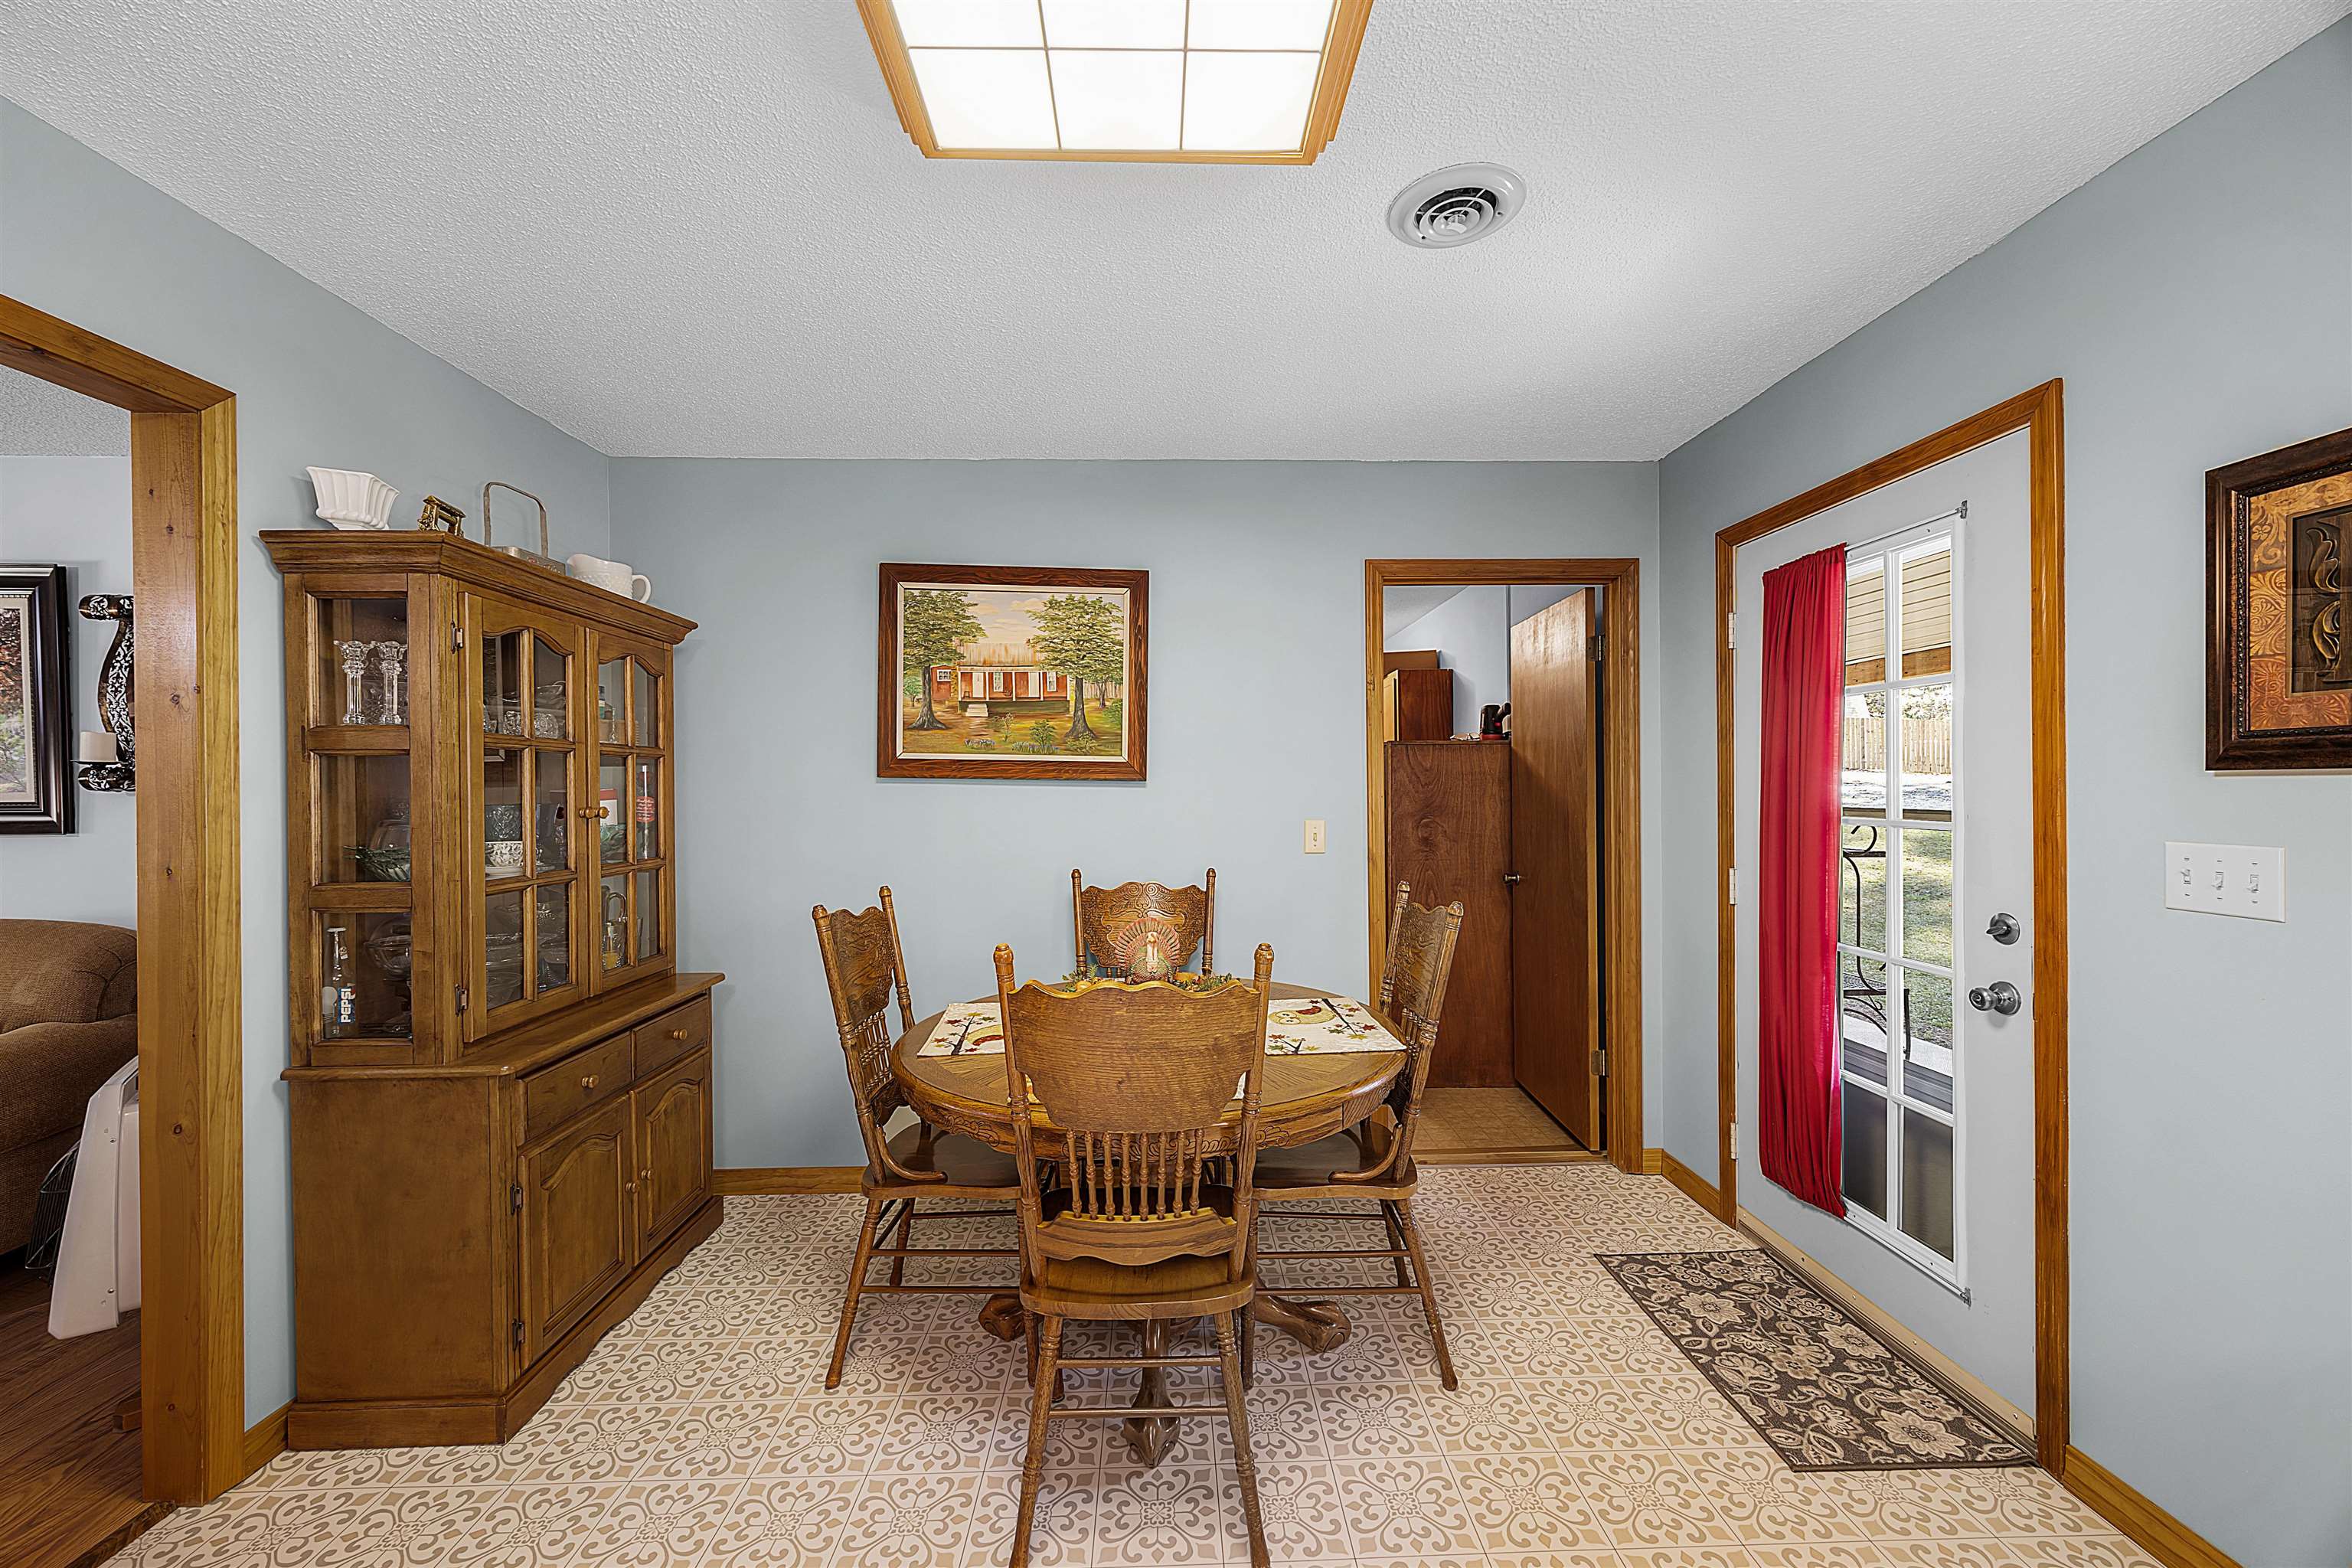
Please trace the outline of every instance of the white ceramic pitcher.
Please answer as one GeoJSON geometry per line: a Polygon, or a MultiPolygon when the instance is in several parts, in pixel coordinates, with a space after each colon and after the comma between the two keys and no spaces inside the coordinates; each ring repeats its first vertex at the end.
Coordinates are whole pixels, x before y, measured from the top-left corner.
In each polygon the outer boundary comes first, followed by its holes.
{"type": "Polygon", "coordinates": [[[651,601],[653,586],[648,577],[633,572],[628,564],[596,557],[583,552],[567,557],[566,569],[569,575],[645,604],[651,601]]]}

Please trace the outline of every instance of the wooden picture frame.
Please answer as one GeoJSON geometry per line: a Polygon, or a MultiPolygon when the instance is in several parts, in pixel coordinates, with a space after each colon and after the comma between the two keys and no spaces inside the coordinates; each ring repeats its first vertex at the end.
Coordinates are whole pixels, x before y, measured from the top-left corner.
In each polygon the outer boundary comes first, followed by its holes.
{"type": "Polygon", "coordinates": [[[2207,472],[2206,768],[2216,770],[2352,768],[2352,429],[2345,429],[2207,472]]]}
{"type": "Polygon", "coordinates": [[[1146,778],[1148,571],[882,563],[877,633],[877,777],[1142,782],[1146,778]]]}
{"type": "Polygon", "coordinates": [[[74,831],[72,659],[73,633],[65,567],[58,565],[0,565],[0,834],[68,834],[74,831]]]}

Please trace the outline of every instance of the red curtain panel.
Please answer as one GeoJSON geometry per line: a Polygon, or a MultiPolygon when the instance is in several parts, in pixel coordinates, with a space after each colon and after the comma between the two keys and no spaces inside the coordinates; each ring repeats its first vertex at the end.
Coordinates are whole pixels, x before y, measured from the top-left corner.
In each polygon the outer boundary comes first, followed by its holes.
{"type": "Polygon", "coordinates": [[[1761,775],[1759,879],[1760,1163],[1764,1175],[1807,1203],[1842,1217],[1842,1131],[1836,987],[1842,710],[1843,688],[1846,549],[1841,545],[1801,557],[1765,574],[1760,662],[1761,775]]]}

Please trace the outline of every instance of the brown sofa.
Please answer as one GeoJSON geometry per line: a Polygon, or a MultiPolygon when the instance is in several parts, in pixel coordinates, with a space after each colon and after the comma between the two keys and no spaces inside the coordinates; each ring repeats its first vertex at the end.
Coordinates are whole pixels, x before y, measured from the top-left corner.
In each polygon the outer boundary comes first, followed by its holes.
{"type": "Polygon", "coordinates": [[[58,1158],[79,1140],[89,1097],[137,1051],[135,934],[119,927],[64,921],[0,920],[0,1254],[22,1247],[28,1239],[38,1184],[58,1158]]]}

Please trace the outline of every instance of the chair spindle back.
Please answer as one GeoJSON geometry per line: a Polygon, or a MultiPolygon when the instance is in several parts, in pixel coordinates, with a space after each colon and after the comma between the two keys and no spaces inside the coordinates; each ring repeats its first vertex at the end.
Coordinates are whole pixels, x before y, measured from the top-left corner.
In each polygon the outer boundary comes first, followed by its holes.
{"type": "Polygon", "coordinates": [[[1412,904],[1410,882],[1397,884],[1379,995],[1379,1011],[1401,1027],[1409,1059],[1392,1084],[1386,1101],[1394,1117],[1397,1130],[1392,1152],[1381,1168],[1384,1174],[1399,1173],[1407,1168],[1455,948],[1465,910],[1460,900],[1437,908],[1412,904]]]}
{"type": "Polygon", "coordinates": [[[879,905],[856,912],[814,906],[813,914],[853,1099],[870,1164],[879,1172],[900,1173],[887,1152],[883,1123],[907,1102],[888,1060],[895,1038],[913,1024],[914,1014],[890,888],[879,889],[879,905]],[[899,1022],[893,1028],[888,1009],[895,994],[899,1022]]]}
{"type": "Polygon", "coordinates": [[[1007,1088],[1023,1186],[1022,1213],[1026,1250],[1032,1258],[1097,1258],[1115,1263],[1139,1264],[1179,1256],[1229,1256],[1233,1279],[1245,1267],[1273,953],[1263,944],[1256,951],[1255,981],[1195,994],[1161,983],[1087,982],[1067,990],[1031,983],[1015,988],[1010,947],[995,950],[1000,998],[1005,1026],[1007,1088]],[[1062,1185],[1047,1193],[1037,1173],[1039,1157],[1059,1160],[1062,1185]],[[1033,1110],[1058,1134],[1057,1145],[1040,1150],[1033,1110]],[[1240,1117],[1229,1121],[1239,1085],[1240,1117]]]}
{"type": "Polygon", "coordinates": [[[1197,948],[1200,954],[1199,973],[1213,973],[1213,909],[1217,873],[1211,867],[1202,885],[1172,889],[1155,882],[1128,882],[1113,888],[1086,887],[1081,871],[1073,869],[1074,970],[1085,973],[1091,963],[1112,974],[1123,977],[1133,975],[1150,941],[1171,972],[1179,970],[1197,948]]]}

